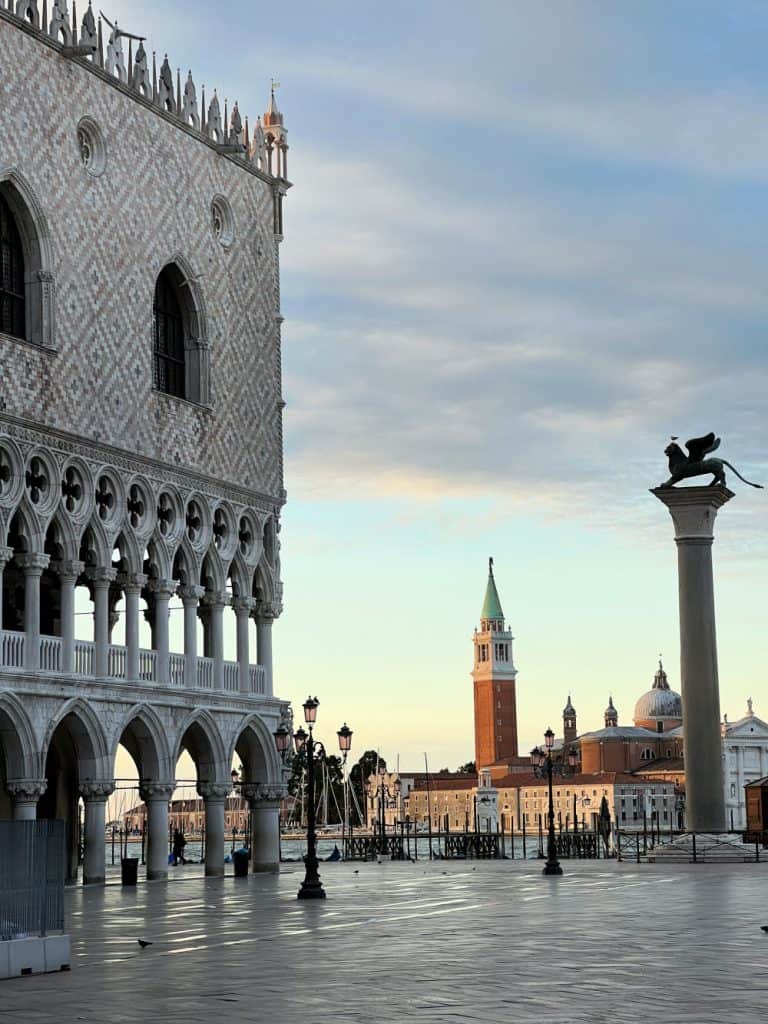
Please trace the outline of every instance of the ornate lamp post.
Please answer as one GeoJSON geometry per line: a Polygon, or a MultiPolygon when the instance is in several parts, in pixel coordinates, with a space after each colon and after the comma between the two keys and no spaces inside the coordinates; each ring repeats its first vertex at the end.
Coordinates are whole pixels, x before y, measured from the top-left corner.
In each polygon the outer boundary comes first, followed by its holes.
{"type": "MultiPolygon", "coordinates": [[[[305,858],[305,877],[298,894],[298,899],[324,899],[326,895],[319,876],[316,848],[315,791],[315,759],[316,755],[325,759],[327,755],[323,743],[314,740],[313,731],[317,717],[318,699],[310,696],[303,706],[305,721],[308,726],[309,732],[300,727],[293,736],[297,756],[305,759],[307,774],[307,795],[308,805],[307,838],[307,854],[305,858]]],[[[351,746],[352,732],[346,724],[337,733],[340,748],[345,763],[351,746]]],[[[282,725],[275,734],[275,740],[278,751],[284,756],[290,747],[290,732],[282,725]]]]}
{"type": "MultiPolygon", "coordinates": [[[[562,875],[563,871],[557,857],[557,850],[554,821],[553,780],[554,767],[552,757],[555,735],[550,727],[545,734],[545,751],[535,747],[531,752],[531,760],[534,772],[537,776],[548,779],[549,810],[548,815],[548,837],[547,860],[542,873],[546,875],[562,875]]],[[[563,775],[572,774],[576,766],[577,756],[575,749],[571,748],[568,754],[568,768],[564,764],[559,766],[559,773],[563,775]]]]}

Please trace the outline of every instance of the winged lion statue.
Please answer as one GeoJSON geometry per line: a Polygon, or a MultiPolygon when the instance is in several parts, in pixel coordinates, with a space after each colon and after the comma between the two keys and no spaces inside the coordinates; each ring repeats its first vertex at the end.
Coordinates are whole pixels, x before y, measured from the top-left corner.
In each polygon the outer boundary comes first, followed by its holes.
{"type": "Polygon", "coordinates": [[[660,487],[669,489],[682,480],[698,476],[712,474],[713,478],[709,486],[726,485],[725,467],[729,468],[741,481],[755,488],[763,489],[762,485],[746,480],[731,463],[721,458],[706,458],[720,447],[721,439],[711,432],[705,436],[688,440],[685,445],[689,455],[684,454],[675,436],[665,450],[665,454],[668,458],[670,478],[660,487]]]}

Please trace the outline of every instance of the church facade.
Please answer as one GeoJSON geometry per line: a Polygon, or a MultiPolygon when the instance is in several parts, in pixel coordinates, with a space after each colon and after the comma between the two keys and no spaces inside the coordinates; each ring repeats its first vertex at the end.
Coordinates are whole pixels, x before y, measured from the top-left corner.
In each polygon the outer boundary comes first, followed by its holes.
{"type": "Polygon", "coordinates": [[[2,3],[0,7],[0,64],[15,73],[0,77],[0,248],[0,818],[63,818],[68,824],[69,878],[78,877],[79,819],[84,812],[84,882],[104,882],[105,803],[114,789],[119,744],[134,758],[148,812],[148,876],[167,875],[168,808],[181,751],[191,754],[205,807],[208,874],[223,873],[225,800],[231,792],[233,759],[243,766],[242,793],[252,804],[254,870],[274,869],[279,861],[278,809],[285,780],[272,735],[291,710],[274,692],[271,627],[281,612],[280,515],[284,503],[279,265],[288,150],[284,121],[274,99],[254,125],[228,106],[146,51],[143,41],[95,18],[89,5],[79,23],[65,1],[2,3]],[[232,636],[236,659],[224,659],[227,634],[232,636]],[[179,630],[170,629],[170,610],[178,610],[179,630]]]}

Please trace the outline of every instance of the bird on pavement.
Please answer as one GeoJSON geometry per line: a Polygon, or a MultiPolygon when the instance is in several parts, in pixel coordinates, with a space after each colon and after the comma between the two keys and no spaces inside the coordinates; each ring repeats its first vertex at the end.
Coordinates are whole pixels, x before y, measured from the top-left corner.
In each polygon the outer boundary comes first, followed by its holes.
{"type": "Polygon", "coordinates": [[[768,933],[768,925],[763,925],[765,926],[761,926],[761,930],[766,933],[768,933]]]}
{"type": "Polygon", "coordinates": [[[138,943],[142,950],[154,944],[150,941],[141,939],[137,939],[138,943]]]}

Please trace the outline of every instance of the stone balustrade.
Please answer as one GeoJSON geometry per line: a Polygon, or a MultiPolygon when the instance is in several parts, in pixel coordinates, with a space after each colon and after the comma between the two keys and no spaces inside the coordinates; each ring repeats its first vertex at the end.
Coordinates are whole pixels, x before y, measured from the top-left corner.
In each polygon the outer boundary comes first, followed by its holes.
{"type": "MultiPolygon", "coordinates": [[[[158,683],[161,677],[158,671],[158,651],[140,649],[138,660],[139,670],[137,679],[128,678],[127,667],[129,662],[128,648],[118,645],[109,645],[108,650],[106,675],[97,677],[94,671],[94,659],[95,643],[76,640],[74,646],[74,671],[68,674],[62,670],[62,637],[40,636],[39,641],[39,668],[33,671],[45,674],[68,675],[75,679],[96,678],[137,683],[158,683]]],[[[196,657],[196,669],[188,676],[186,654],[170,653],[168,657],[167,683],[174,688],[185,689],[187,677],[197,680],[194,689],[252,695],[266,695],[266,672],[262,665],[248,665],[247,690],[240,690],[240,663],[222,660],[220,676],[223,681],[223,687],[216,688],[217,669],[216,658],[196,657]]],[[[14,673],[28,671],[27,643],[28,639],[24,632],[0,631],[0,673],[10,671],[14,673]]]]}

